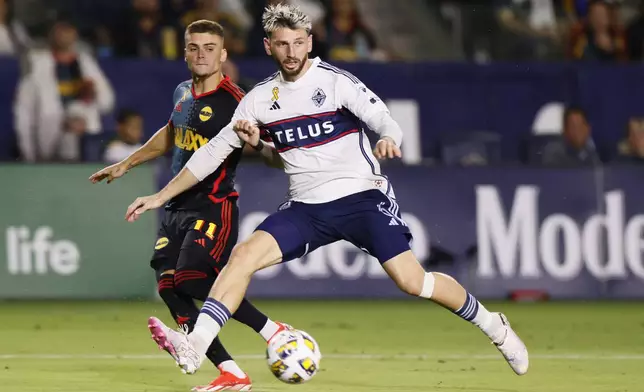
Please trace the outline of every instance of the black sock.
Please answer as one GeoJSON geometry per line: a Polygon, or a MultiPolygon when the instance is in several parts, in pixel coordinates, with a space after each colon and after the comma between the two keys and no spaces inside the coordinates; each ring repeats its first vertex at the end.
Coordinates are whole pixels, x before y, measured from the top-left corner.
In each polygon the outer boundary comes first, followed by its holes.
{"type": "Polygon", "coordinates": [[[221,363],[225,361],[232,360],[232,358],[223,345],[218,337],[216,337],[211,344],[206,352],[206,356],[214,365],[218,367],[221,363]]]}
{"type": "MultiPolygon", "coordinates": [[[[203,272],[197,271],[179,271],[177,274],[179,283],[175,290],[182,295],[188,296],[202,301],[206,301],[213,282],[209,279],[199,279],[197,278],[189,279],[193,276],[198,276],[197,274],[203,272]]],[[[260,311],[246,299],[244,298],[237,310],[232,316],[232,318],[250,327],[258,333],[261,331],[268,321],[268,317],[260,311]]]]}
{"type": "MultiPolygon", "coordinates": [[[[166,304],[177,324],[182,325],[187,325],[190,333],[193,329],[199,314],[199,309],[192,298],[183,294],[178,294],[174,288],[174,275],[166,274],[160,276],[158,284],[158,293],[166,304]]],[[[233,359],[223,345],[218,336],[209,347],[206,353],[207,358],[211,360],[215,366],[219,366],[222,362],[233,359]]]]}
{"type": "Polygon", "coordinates": [[[250,327],[258,333],[259,333],[266,324],[268,320],[268,317],[260,311],[245,298],[244,298],[236,311],[232,316],[236,320],[250,327]]]}
{"type": "Polygon", "coordinates": [[[192,328],[198,315],[198,309],[193,300],[192,299],[183,297],[177,294],[174,289],[174,275],[170,274],[160,275],[158,283],[158,293],[165,303],[177,324],[181,325],[185,324],[192,328]]]}

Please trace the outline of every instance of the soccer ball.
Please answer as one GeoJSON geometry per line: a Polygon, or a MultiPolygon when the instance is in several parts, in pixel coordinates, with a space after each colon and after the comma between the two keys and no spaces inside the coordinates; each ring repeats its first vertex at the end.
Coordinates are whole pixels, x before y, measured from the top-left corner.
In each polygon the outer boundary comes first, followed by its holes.
{"type": "Polygon", "coordinates": [[[319,369],[321,354],[318,344],[309,334],[303,331],[291,329],[280,332],[269,341],[267,349],[267,361],[270,371],[281,381],[291,384],[296,384],[303,383],[312,379],[319,369]]]}

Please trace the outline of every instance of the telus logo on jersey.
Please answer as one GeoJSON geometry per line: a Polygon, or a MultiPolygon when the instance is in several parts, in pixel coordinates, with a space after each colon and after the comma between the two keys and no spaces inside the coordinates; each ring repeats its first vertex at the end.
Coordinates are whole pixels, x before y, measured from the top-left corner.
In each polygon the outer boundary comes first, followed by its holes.
{"type": "Polygon", "coordinates": [[[311,138],[315,138],[324,135],[331,134],[335,128],[331,120],[321,123],[323,124],[317,123],[311,125],[307,125],[304,131],[301,126],[294,129],[279,130],[274,133],[280,143],[291,143],[297,140],[305,140],[311,138]]]}
{"type": "Polygon", "coordinates": [[[349,113],[344,111],[338,110],[338,111],[322,113],[309,116],[300,116],[267,124],[262,128],[269,132],[279,152],[283,152],[295,148],[308,148],[324,144],[342,137],[351,133],[358,132],[360,128],[357,119],[349,113]]]}

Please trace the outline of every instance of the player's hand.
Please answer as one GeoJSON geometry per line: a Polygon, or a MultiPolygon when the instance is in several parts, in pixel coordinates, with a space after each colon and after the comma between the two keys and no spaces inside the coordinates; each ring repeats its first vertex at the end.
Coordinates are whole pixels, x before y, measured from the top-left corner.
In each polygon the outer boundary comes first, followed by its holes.
{"type": "Polygon", "coordinates": [[[128,165],[123,162],[119,162],[103,169],[93,174],[89,179],[92,183],[102,182],[106,178],[108,184],[112,182],[115,179],[122,177],[128,170],[128,165]]]}
{"type": "Polygon", "coordinates": [[[260,131],[258,127],[254,125],[250,122],[246,120],[238,120],[233,127],[233,129],[237,134],[240,139],[251,146],[258,146],[260,139],[260,131]]]}
{"type": "Polygon", "coordinates": [[[128,208],[126,213],[125,218],[128,222],[134,222],[146,211],[158,208],[164,204],[164,201],[157,194],[148,196],[142,197],[137,198],[128,208]]]}
{"type": "Polygon", "coordinates": [[[383,137],[378,141],[374,150],[374,156],[378,159],[392,159],[395,157],[401,158],[402,154],[400,149],[390,137],[383,137]]]}

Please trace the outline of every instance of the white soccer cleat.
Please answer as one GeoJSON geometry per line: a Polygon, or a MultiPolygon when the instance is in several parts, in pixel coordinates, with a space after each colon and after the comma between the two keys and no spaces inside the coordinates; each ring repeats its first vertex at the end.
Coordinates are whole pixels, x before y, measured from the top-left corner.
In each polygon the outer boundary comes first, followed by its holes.
{"type": "Polygon", "coordinates": [[[175,360],[177,364],[185,374],[194,374],[199,368],[205,359],[205,355],[201,356],[193,347],[188,338],[187,329],[184,329],[180,332],[167,327],[162,321],[155,317],[150,317],[148,321],[148,327],[154,340],[160,348],[168,352],[175,360]]]}
{"type": "Polygon", "coordinates": [[[511,327],[509,322],[504,314],[501,313],[497,313],[501,320],[505,331],[504,338],[499,343],[493,342],[494,344],[502,354],[510,366],[517,375],[523,375],[528,372],[529,362],[528,350],[526,346],[511,327]]]}

